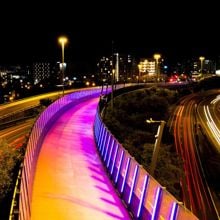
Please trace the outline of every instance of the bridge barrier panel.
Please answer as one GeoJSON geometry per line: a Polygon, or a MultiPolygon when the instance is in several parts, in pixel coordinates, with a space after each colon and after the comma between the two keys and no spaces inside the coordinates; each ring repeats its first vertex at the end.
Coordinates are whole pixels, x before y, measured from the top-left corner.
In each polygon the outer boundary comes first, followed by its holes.
{"type": "Polygon", "coordinates": [[[110,132],[102,121],[99,110],[98,108],[96,115],[94,125],[94,134],[97,147],[104,164],[115,187],[128,209],[132,214],[135,219],[151,219],[180,220],[184,219],[191,220],[199,219],[194,214],[187,209],[177,200],[148,173],[123,147],[110,132]]]}

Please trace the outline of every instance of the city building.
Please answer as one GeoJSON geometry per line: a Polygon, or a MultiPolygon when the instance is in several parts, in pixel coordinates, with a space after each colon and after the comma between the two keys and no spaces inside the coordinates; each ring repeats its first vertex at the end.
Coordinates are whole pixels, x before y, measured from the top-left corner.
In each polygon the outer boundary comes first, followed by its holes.
{"type": "Polygon", "coordinates": [[[97,64],[98,72],[98,77],[101,79],[107,80],[111,81],[111,76],[114,69],[115,76],[114,76],[116,84],[118,82],[131,82],[136,80],[137,72],[138,72],[137,65],[135,60],[131,55],[127,54],[123,54],[115,53],[113,56],[109,57],[103,56],[97,64]]]}
{"type": "Polygon", "coordinates": [[[51,74],[51,67],[50,63],[46,62],[35,62],[37,63],[33,63],[33,77],[34,83],[35,85],[41,82],[45,81],[49,79],[51,74]]]}

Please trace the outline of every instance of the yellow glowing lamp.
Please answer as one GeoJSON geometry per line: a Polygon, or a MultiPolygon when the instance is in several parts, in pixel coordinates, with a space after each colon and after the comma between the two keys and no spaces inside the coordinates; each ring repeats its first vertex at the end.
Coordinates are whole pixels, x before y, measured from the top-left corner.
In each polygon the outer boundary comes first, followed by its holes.
{"type": "Polygon", "coordinates": [[[159,59],[161,58],[161,55],[159,54],[154,54],[154,59],[158,60],[159,59]]]}
{"type": "Polygon", "coordinates": [[[68,41],[67,37],[63,36],[61,38],[60,36],[58,40],[59,42],[59,43],[63,45],[67,43],[68,41]]]}

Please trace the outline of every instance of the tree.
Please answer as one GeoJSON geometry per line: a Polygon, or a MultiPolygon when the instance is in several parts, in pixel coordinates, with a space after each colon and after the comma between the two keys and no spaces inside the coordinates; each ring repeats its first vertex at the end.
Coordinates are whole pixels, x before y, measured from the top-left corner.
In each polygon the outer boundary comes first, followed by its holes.
{"type": "Polygon", "coordinates": [[[0,139],[0,201],[4,198],[11,189],[12,186],[15,166],[17,165],[18,161],[21,161],[22,157],[22,153],[17,149],[14,148],[7,143],[4,139],[0,139]]]}
{"type": "MultiPolygon", "coordinates": [[[[166,89],[153,87],[149,89],[142,89],[120,95],[114,99],[114,109],[110,108],[108,103],[105,113],[104,122],[111,132],[136,160],[140,164],[148,171],[150,166],[155,139],[154,135],[156,134],[158,126],[157,124],[152,124],[150,125],[146,123],[146,119],[152,118],[155,120],[168,120],[171,109],[176,100],[176,92],[166,89]]],[[[177,155],[174,148],[172,134],[171,136],[165,128],[163,138],[163,144],[160,149],[157,166],[155,172],[155,176],[159,183],[166,187],[170,193],[172,193],[177,199],[181,200],[181,190],[179,184],[180,176],[183,176],[182,165],[182,160],[177,155]]]]}
{"type": "Polygon", "coordinates": [[[40,99],[40,105],[46,107],[48,107],[53,101],[52,100],[48,98],[43,98],[45,99],[40,99]]]}

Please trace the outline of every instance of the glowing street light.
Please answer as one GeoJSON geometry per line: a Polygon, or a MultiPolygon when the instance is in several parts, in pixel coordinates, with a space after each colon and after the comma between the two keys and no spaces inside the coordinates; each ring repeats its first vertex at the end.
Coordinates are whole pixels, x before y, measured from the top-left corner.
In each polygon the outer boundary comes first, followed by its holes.
{"type": "Polygon", "coordinates": [[[205,57],[201,56],[199,58],[201,62],[201,76],[203,73],[203,62],[205,59],[205,57]]]}
{"type": "Polygon", "coordinates": [[[59,37],[58,41],[61,45],[62,51],[62,81],[63,95],[64,97],[64,49],[65,45],[68,41],[68,39],[64,36],[60,36],[62,37],[59,37]]]}
{"type": "Polygon", "coordinates": [[[159,73],[159,68],[158,61],[161,57],[161,55],[159,54],[154,54],[154,58],[156,61],[155,70],[158,82],[160,78],[159,73]]]}
{"type": "Polygon", "coordinates": [[[154,149],[152,157],[152,159],[150,167],[150,173],[153,177],[154,173],[154,169],[155,171],[158,156],[159,150],[161,143],[162,136],[164,127],[166,122],[164,120],[160,120],[158,121],[152,120],[152,118],[149,119],[151,120],[146,120],[147,123],[158,123],[160,124],[158,128],[157,133],[155,136],[156,140],[155,141],[154,149]]]}

